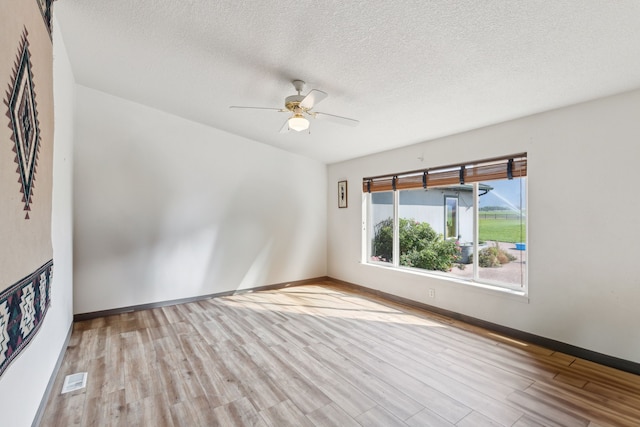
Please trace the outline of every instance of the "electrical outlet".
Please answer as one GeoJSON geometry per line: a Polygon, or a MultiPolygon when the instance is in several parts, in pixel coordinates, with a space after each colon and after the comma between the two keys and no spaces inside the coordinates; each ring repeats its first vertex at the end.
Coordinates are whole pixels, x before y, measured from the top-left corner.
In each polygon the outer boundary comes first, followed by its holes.
{"type": "Polygon", "coordinates": [[[435,298],[435,289],[429,289],[428,294],[429,298],[435,298]]]}

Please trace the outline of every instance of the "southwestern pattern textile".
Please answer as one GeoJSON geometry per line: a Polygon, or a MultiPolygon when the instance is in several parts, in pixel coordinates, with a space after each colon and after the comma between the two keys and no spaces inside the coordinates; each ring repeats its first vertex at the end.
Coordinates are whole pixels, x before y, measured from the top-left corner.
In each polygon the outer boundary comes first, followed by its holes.
{"type": "Polygon", "coordinates": [[[45,319],[55,287],[52,281],[53,251],[51,237],[53,174],[54,110],[53,95],[53,48],[51,33],[52,0],[0,0],[0,311],[0,376],[13,368],[22,373],[31,367],[22,364],[19,357],[38,344],[38,332],[45,319]]]}
{"type": "Polygon", "coordinates": [[[53,261],[50,261],[31,274],[4,291],[0,295],[0,376],[10,363],[29,342],[38,330],[50,304],[50,287],[53,271],[53,261]]]}
{"type": "Polygon", "coordinates": [[[50,36],[52,32],[52,4],[53,0],[37,0],[45,25],[48,31],[50,36]]]}
{"type": "Polygon", "coordinates": [[[23,195],[24,209],[26,213],[25,218],[29,220],[29,213],[35,177],[40,139],[40,134],[32,71],[27,33],[25,28],[22,38],[12,80],[9,85],[8,98],[5,102],[8,108],[7,114],[10,120],[10,126],[12,133],[11,139],[15,144],[13,150],[16,154],[15,161],[18,165],[17,171],[19,175],[20,190],[23,195]]]}

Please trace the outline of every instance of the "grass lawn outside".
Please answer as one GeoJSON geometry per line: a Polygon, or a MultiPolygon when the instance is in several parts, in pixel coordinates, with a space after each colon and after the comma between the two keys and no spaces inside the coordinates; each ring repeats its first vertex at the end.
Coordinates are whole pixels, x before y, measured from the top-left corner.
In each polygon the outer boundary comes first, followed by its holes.
{"type": "Polygon", "coordinates": [[[479,239],[482,241],[496,241],[512,243],[526,242],[526,229],[524,221],[521,223],[519,219],[479,219],[479,239]]]}

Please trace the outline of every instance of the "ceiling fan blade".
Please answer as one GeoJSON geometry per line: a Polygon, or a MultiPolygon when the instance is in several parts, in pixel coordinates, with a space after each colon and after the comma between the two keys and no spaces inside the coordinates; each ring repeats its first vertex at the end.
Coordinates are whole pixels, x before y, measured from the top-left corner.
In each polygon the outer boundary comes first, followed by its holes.
{"type": "Polygon", "coordinates": [[[284,112],[289,111],[281,108],[261,107],[238,106],[237,106],[231,106],[228,108],[235,109],[249,109],[268,110],[274,110],[280,112],[284,112]]]}
{"type": "Polygon", "coordinates": [[[289,131],[289,127],[288,120],[290,119],[287,119],[284,123],[279,132],[280,133],[288,133],[289,131]]]}
{"type": "Polygon", "coordinates": [[[349,118],[320,112],[315,112],[310,115],[315,118],[329,121],[340,124],[354,127],[358,125],[360,121],[353,119],[349,118]]]}
{"type": "Polygon", "coordinates": [[[307,109],[310,109],[327,97],[328,95],[327,93],[316,89],[313,89],[308,93],[300,103],[300,107],[307,109]]]}

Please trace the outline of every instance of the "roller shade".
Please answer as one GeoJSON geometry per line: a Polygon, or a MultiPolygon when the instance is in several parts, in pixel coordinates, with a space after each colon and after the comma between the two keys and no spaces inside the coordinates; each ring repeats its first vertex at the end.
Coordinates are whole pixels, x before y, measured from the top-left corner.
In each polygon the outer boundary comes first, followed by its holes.
{"type": "Polygon", "coordinates": [[[363,178],[363,192],[375,192],[424,188],[470,183],[490,180],[509,179],[527,176],[527,153],[513,155],[479,161],[392,174],[363,178]]]}

